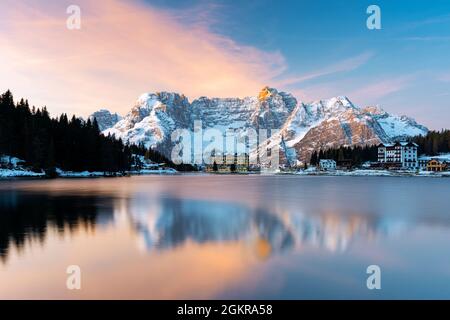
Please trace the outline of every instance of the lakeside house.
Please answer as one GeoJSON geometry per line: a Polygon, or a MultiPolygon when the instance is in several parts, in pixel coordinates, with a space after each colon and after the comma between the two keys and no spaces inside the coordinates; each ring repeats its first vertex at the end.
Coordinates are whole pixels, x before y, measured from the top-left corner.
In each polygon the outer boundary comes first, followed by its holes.
{"type": "Polygon", "coordinates": [[[419,167],[417,154],[418,150],[418,145],[413,142],[397,142],[393,144],[383,144],[383,143],[378,146],[378,162],[380,166],[385,168],[392,169],[399,169],[403,168],[408,169],[415,169],[419,167]]]}
{"type": "Polygon", "coordinates": [[[170,168],[164,163],[156,163],[154,162],[142,155],[138,155],[134,154],[133,157],[133,164],[131,168],[131,171],[136,172],[142,172],[142,173],[154,171],[170,171],[174,170],[170,168]]]}
{"type": "Polygon", "coordinates": [[[446,171],[448,168],[448,163],[445,161],[440,161],[437,159],[432,159],[427,162],[426,169],[427,171],[438,172],[446,171]]]}
{"type": "Polygon", "coordinates": [[[441,155],[431,156],[423,155],[419,157],[418,162],[421,169],[429,171],[445,171],[450,169],[450,154],[439,154],[441,155]]]}
{"type": "Polygon", "coordinates": [[[0,169],[14,169],[19,168],[23,169],[26,163],[25,161],[12,156],[0,155],[0,169]]]}
{"type": "Polygon", "coordinates": [[[331,159],[320,159],[319,162],[319,169],[323,171],[329,171],[336,170],[336,161],[331,159]]]}

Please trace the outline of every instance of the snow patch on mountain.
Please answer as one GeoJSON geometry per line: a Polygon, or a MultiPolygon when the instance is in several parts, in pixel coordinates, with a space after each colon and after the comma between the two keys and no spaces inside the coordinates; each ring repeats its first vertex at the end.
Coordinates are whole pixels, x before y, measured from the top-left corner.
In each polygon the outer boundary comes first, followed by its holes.
{"type": "Polygon", "coordinates": [[[415,120],[405,116],[401,116],[387,115],[384,117],[376,119],[383,129],[386,134],[390,137],[395,138],[415,136],[426,134],[427,130],[426,128],[422,126],[417,124],[415,120]]]}

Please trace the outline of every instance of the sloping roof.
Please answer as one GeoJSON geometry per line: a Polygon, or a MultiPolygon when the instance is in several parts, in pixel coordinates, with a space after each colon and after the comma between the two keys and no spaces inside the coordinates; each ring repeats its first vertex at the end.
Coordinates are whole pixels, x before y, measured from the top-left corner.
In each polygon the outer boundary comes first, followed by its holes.
{"type": "Polygon", "coordinates": [[[379,147],[390,147],[394,146],[394,144],[386,143],[382,143],[377,146],[379,147]]]}
{"type": "Polygon", "coordinates": [[[403,146],[413,146],[418,147],[418,145],[416,143],[412,142],[406,142],[404,141],[399,143],[403,146]]]}
{"type": "Polygon", "coordinates": [[[380,147],[385,147],[402,146],[413,146],[418,147],[418,145],[417,144],[413,142],[403,141],[398,141],[394,143],[382,143],[377,146],[380,147]]]}
{"type": "Polygon", "coordinates": [[[444,164],[445,162],[440,161],[437,159],[432,159],[428,161],[428,164],[432,162],[435,163],[440,164],[444,164]]]}

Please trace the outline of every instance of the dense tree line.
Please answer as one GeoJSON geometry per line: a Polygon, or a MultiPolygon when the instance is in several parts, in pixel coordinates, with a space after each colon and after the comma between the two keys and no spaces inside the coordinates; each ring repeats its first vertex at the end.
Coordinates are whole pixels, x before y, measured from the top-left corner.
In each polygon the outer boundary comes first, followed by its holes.
{"type": "Polygon", "coordinates": [[[317,165],[320,159],[332,159],[336,161],[344,161],[351,160],[353,165],[359,165],[365,162],[370,161],[377,161],[377,146],[354,146],[352,147],[348,146],[342,146],[338,148],[332,148],[324,150],[314,151],[312,154],[310,162],[311,165],[317,165]]]}
{"type": "Polygon", "coordinates": [[[440,153],[450,153],[450,130],[442,130],[440,131],[429,131],[427,135],[414,137],[412,140],[419,145],[419,151],[418,149],[419,154],[423,154],[430,155],[434,156],[440,153]]]}
{"type": "Polygon", "coordinates": [[[143,146],[127,145],[111,136],[105,136],[101,134],[96,121],[84,121],[74,116],[70,120],[65,113],[58,118],[51,118],[46,108],[30,108],[28,101],[22,99],[16,104],[9,90],[0,96],[0,154],[12,156],[25,160],[27,164],[36,170],[44,169],[52,172],[57,167],[67,171],[86,171],[119,172],[129,170],[136,160],[132,154],[145,155],[151,160],[159,163],[163,162],[180,170],[190,170],[189,166],[175,165],[156,151],[146,150],[143,146]]]}

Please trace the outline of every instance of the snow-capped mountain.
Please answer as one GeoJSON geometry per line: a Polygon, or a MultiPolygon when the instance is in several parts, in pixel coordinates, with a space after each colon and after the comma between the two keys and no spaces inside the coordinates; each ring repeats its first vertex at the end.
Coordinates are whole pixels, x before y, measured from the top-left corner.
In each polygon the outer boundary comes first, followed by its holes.
{"type": "Polygon", "coordinates": [[[103,131],[114,126],[114,125],[122,119],[122,117],[116,113],[112,113],[106,109],[102,109],[98,111],[89,116],[89,118],[92,122],[94,118],[98,121],[97,122],[100,130],[103,131]]]}
{"type": "Polygon", "coordinates": [[[271,144],[278,143],[283,147],[286,159],[291,164],[298,160],[307,161],[314,150],[324,149],[342,146],[360,146],[377,144],[381,142],[391,142],[395,140],[428,133],[428,128],[418,124],[412,119],[405,116],[392,115],[377,107],[358,108],[346,97],[336,97],[330,99],[313,102],[308,104],[300,103],[290,116],[278,135],[271,138],[271,144]]]}
{"type": "MultiPolygon", "coordinates": [[[[224,131],[229,128],[254,129],[279,129],[268,140],[269,145],[279,144],[282,163],[294,164],[298,160],[307,161],[314,150],[345,145],[370,145],[427,133],[428,129],[405,116],[392,115],[377,107],[358,108],[346,97],[339,97],[308,103],[298,102],[290,93],[280,92],[273,88],[265,87],[257,96],[242,98],[214,98],[200,97],[190,103],[184,95],[166,92],[142,94],[131,110],[123,119],[112,125],[108,125],[108,121],[100,120],[94,115],[106,127],[103,134],[110,134],[130,143],[143,143],[148,147],[157,147],[169,156],[172,145],[170,141],[171,133],[177,129],[187,129],[192,131],[196,120],[201,120],[203,129],[214,128],[224,131]]],[[[100,114],[109,119],[106,112],[102,110],[100,114]]]]}

